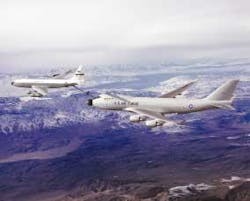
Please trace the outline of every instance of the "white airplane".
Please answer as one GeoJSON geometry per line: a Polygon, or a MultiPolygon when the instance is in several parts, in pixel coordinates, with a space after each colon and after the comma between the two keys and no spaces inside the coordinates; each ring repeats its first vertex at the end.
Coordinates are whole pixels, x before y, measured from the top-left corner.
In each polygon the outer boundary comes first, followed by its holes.
{"type": "Polygon", "coordinates": [[[217,89],[207,97],[202,99],[198,99],[176,98],[176,96],[181,95],[188,87],[195,82],[191,82],[177,89],[170,92],[164,94],[158,97],[135,97],[120,95],[116,95],[102,94],[97,98],[88,100],[88,105],[97,107],[102,109],[115,110],[121,110],[136,113],[136,115],[130,116],[130,122],[136,122],[145,121],[146,126],[152,127],[161,126],[173,126],[178,124],[173,121],[166,119],[164,115],[167,114],[174,114],[189,113],[207,110],[212,109],[235,109],[232,107],[233,97],[233,93],[239,81],[237,80],[230,80],[217,89]]]}
{"type": "Polygon", "coordinates": [[[75,86],[83,84],[84,80],[84,74],[82,71],[82,67],[80,66],[75,72],[72,78],[65,78],[68,74],[72,73],[72,69],[68,71],[63,74],[55,74],[50,78],[30,79],[18,79],[11,82],[11,86],[12,85],[16,87],[30,88],[31,89],[28,93],[29,96],[34,97],[41,97],[47,95],[48,91],[48,88],[60,88],[73,86],[74,88],[75,86]]]}

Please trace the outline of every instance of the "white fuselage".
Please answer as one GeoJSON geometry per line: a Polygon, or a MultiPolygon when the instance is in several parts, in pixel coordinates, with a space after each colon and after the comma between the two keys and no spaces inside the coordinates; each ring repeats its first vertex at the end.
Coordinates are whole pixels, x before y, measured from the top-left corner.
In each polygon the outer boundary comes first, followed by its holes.
{"type": "Polygon", "coordinates": [[[137,115],[133,115],[129,118],[131,122],[136,122],[145,121],[145,125],[152,127],[160,126],[165,125],[176,125],[176,123],[172,121],[167,120],[164,115],[174,113],[174,114],[189,113],[207,110],[212,109],[234,109],[232,105],[233,97],[233,93],[239,80],[229,80],[218,88],[208,96],[202,99],[198,99],[176,98],[176,96],[182,93],[186,88],[189,84],[164,94],[159,97],[135,97],[120,95],[113,94],[113,95],[106,94],[102,94],[97,98],[88,100],[88,105],[97,107],[102,109],[115,110],[122,110],[134,113],[137,115]]]}
{"type": "Polygon", "coordinates": [[[140,97],[130,97],[129,101],[128,102],[124,101],[114,98],[101,98],[103,97],[92,100],[92,105],[94,106],[102,109],[115,110],[123,110],[131,107],[137,109],[145,110],[149,110],[163,114],[178,113],[188,113],[206,110],[211,109],[216,109],[215,105],[219,101],[214,101],[202,99],[195,99],[173,98],[162,98],[140,97]]]}
{"type": "Polygon", "coordinates": [[[16,80],[11,83],[13,86],[27,88],[32,88],[32,86],[44,87],[49,88],[57,88],[73,86],[78,85],[77,81],[69,79],[20,79],[16,80]]]}

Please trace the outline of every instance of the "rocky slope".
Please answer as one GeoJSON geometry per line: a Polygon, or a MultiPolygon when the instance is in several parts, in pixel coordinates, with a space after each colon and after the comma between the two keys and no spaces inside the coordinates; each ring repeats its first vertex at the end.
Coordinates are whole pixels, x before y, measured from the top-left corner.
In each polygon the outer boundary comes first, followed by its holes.
{"type": "Polygon", "coordinates": [[[107,186],[99,183],[98,186],[92,186],[92,189],[85,189],[77,190],[67,195],[62,198],[56,199],[51,199],[51,201],[116,201],[250,201],[250,182],[243,182],[233,189],[229,190],[225,187],[214,187],[208,186],[204,184],[181,186],[169,189],[163,186],[157,186],[150,184],[146,184],[141,185],[139,184],[127,185],[117,188],[111,186],[107,186]]]}

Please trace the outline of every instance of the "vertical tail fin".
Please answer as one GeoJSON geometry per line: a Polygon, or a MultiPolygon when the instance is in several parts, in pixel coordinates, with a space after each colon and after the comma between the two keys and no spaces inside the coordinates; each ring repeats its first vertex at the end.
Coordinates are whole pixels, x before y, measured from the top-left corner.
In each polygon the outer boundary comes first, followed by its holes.
{"type": "Polygon", "coordinates": [[[83,67],[81,66],[79,66],[75,72],[75,73],[71,79],[75,81],[80,85],[84,82],[84,78],[83,67]]]}
{"type": "Polygon", "coordinates": [[[207,95],[206,99],[211,100],[224,101],[222,100],[226,101],[225,100],[231,101],[233,97],[233,94],[237,85],[239,81],[240,80],[232,80],[228,81],[221,86],[213,92],[208,96],[207,95]]]}

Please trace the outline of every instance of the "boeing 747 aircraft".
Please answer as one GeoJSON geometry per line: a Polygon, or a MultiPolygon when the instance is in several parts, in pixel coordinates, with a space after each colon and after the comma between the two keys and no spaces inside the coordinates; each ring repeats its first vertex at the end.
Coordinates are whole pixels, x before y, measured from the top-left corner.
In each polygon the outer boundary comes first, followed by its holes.
{"type": "Polygon", "coordinates": [[[173,121],[166,119],[164,115],[173,113],[178,114],[185,113],[189,113],[213,109],[235,109],[232,107],[233,97],[233,93],[237,85],[238,80],[230,80],[217,89],[207,97],[202,99],[198,99],[176,98],[176,96],[181,94],[194,82],[191,82],[177,89],[170,92],[164,94],[158,97],[135,97],[120,95],[116,95],[102,94],[97,98],[88,100],[88,105],[97,107],[102,109],[115,110],[121,110],[136,113],[136,115],[130,116],[130,122],[136,122],[145,121],[145,124],[150,127],[163,126],[161,125],[172,126],[178,124],[173,121]]]}
{"type": "Polygon", "coordinates": [[[80,66],[76,71],[73,77],[66,79],[65,77],[73,71],[69,70],[63,74],[56,74],[54,75],[50,78],[30,79],[20,79],[12,81],[11,84],[12,85],[16,87],[30,88],[31,89],[28,93],[29,96],[34,97],[41,97],[47,95],[48,91],[48,88],[58,88],[69,87],[71,86],[76,87],[77,85],[81,85],[84,81],[84,74],[82,71],[82,67],[80,66]]]}

